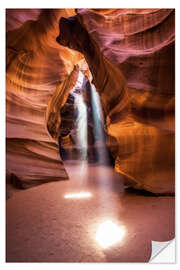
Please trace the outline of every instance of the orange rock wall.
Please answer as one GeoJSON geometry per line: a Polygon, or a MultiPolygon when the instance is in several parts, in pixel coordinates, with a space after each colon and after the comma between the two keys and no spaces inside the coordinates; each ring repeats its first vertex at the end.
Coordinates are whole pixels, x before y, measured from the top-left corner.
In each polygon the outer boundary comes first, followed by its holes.
{"type": "Polygon", "coordinates": [[[69,92],[76,82],[78,71],[74,66],[82,57],[79,53],[58,45],[56,41],[59,26],[58,25],[59,18],[63,16],[67,17],[75,14],[73,10],[20,10],[8,9],[6,16],[7,31],[6,46],[6,123],[7,150],[6,159],[6,163],[8,179],[17,186],[23,188],[27,188],[38,184],[56,180],[67,180],[68,176],[60,159],[57,139],[60,121],[59,112],[61,106],[63,106],[69,92]]]}
{"type": "MultiPolygon", "coordinates": [[[[59,126],[61,120],[59,114],[60,107],[65,103],[68,93],[76,82],[78,71],[76,64],[82,62],[83,54],[85,58],[93,77],[93,82],[100,95],[106,120],[105,127],[108,137],[107,143],[115,159],[115,170],[124,175],[127,182],[136,188],[143,189],[156,193],[174,193],[174,77],[175,11],[171,9],[77,9],[77,15],[73,9],[36,10],[32,9],[28,10],[8,9],[6,18],[7,30],[6,48],[7,81],[6,85],[7,111],[7,173],[20,186],[24,188],[51,180],[67,179],[67,175],[59,157],[57,141],[59,126]],[[67,18],[60,24],[61,32],[59,37],[59,21],[61,17],[67,18]]],[[[87,68],[83,71],[88,74],[87,68]]]]}
{"type": "Polygon", "coordinates": [[[100,95],[106,118],[106,129],[109,137],[107,142],[116,160],[115,167],[116,171],[124,175],[127,182],[136,188],[143,189],[156,193],[174,193],[174,71],[175,11],[171,9],[127,9],[97,10],[77,9],[77,16],[69,20],[63,20],[60,24],[61,34],[59,37],[59,42],[64,45],[77,50],[83,53],[93,76],[93,82],[100,95]],[[77,41],[73,35],[73,30],[79,36],[77,41]]]}
{"type": "MultiPolygon", "coordinates": [[[[79,14],[80,20],[88,32],[93,41],[97,44],[105,61],[109,61],[111,65],[122,72],[126,80],[126,85],[123,90],[128,94],[124,94],[122,88],[124,81],[107,67],[108,76],[108,80],[117,82],[115,86],[107,82],[102,92],[101,86],[96,87],[101,90],[101,97],[111,104],[111,95],[115,96],[119,94],[119,101],[115,103],[107,114],[107,131],[109,135],[115,138],[118,149],[114,154],[116,158],[116,162],[115,169],[126,176],[134,187],[147,190],[156,193],[172,193],[174,190],[174,86],[174,70],[175,66],[174,62],[175,20],[175,11],[168,9],[162,9],[158,10],[115,10],[105,14],[92,11],[79,10],[79,14]],[[127,116],[123,111],[123,109],[129,100],[128,110],[126,108],[127,116]]],[[[97,81],[102,81],[99,77],[97,81]]],[[[111,138],[109,144],[111,148],[111,138]]]]}

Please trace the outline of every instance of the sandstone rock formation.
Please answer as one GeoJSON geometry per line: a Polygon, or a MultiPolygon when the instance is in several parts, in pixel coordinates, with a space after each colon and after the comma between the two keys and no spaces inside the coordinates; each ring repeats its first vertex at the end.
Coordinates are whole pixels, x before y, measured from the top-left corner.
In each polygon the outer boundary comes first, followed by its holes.
{"type": "Polygon", "coordinates": [[[58,144],[59,129],[61,122],[60,111],[66,102],[70,91],[76,83],[80,67],[86,76],[90,78],[88,66],[93,76],[93,83],[100,95],[105,117],[105,125],[108,136],[107,143],[115,159],[115,170],[125,176],[126,182],[138,189],[144,189],[156,193],[174,193],[174,44],[175,36],[174,23],[175,11],[171,9],[76,9],[63,9],[41,10],[9,9],[6,16],[7,28],[6,50],[7,80],[6,86],[7,122],[7,163],[6,161],[8,179],[20,187],[25,188],[52,180],[63,180],[69,178],[59,157],[58,144]],[[84,61],[84,56],[88,65],[84,61]]]}
{"type": "Polygon", "coordinates": [[[6,163],[8,180],[21,188],[27,188],[42,183],[57,180],[67,180],[68,176],[60,159],[57,139],[60,122],[59,110],[66,101],[69,92],[76,82],[78,73],[78,67],[74,64],[79,62],[82,58],[80,54],[67,48],[60,46],[56,43],[56,37],[58,33],[58,22],[61,16],[68,17],[75,14],[73,10],[13,10],[7,10],[7,25],[6,52],[7,80],[6,84],[7,128],[6,134],[7,140],[6,163]]]}
{"type": "Polygon", "coordinates": [[[106,130],[109,136],[107,142],[116,160],[115,170],[124,175],[127,182],[136,188],[143,189],[156,193],[174,193],[174,49],[175,31],[174,23],[175,11],[172,9],[113,9],[109,10],[89,9],[77,9],[77,15],[67,19],[63,18],[60,21],[60,34],[57,38],[57,42],[63,45],[83,53],[93,77],[93,82],[100,95],[106,119],[106,130]]]}

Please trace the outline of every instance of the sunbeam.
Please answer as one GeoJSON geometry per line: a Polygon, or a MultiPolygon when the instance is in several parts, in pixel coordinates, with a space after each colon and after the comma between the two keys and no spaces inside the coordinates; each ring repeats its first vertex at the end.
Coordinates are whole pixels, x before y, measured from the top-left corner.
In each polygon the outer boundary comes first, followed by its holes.
{"type": "Polygon", "coordinates": [[[96,90],[95,86],[92,83],[91,85],[91,91],[92,107],[93,111],[94,127],[94,135],[96,142],[95,141],[96,147],[96,148],[98,151],[98,159],[99,163],[108,164],[109,162],[107,150],[107,148],[105,140],[104,129],[103,131],[104,118],[103,111],[99,95],[96,90]]]}
{"type": "Polygon", "coordinates": [[[78,148],[80,151],[80,159],[83,160],[87,160],[87,117],[87,107],[83,99],[82,91],[76,91],[81,88],[83,88],[82,87],[84,76],[80,71],[79,74],[77,83],[73,89],[72,92],[75,98],[75,107],[78,111],[78,116],[76,121],[77,123],[77,142],[78,148]]]}

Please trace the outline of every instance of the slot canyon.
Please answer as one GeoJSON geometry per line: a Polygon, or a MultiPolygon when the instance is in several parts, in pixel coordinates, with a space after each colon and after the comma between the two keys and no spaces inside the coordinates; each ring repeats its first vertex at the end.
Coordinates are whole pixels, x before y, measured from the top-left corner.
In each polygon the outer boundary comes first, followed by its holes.
{"type": "Polygon", "coordinates": [[[81,8],[79,9],[6,9],[6,262],[148,262],[152,255],[152,241],[166,242],[175,238],[175,73],[175,9],[93,9],[81,8]]]}

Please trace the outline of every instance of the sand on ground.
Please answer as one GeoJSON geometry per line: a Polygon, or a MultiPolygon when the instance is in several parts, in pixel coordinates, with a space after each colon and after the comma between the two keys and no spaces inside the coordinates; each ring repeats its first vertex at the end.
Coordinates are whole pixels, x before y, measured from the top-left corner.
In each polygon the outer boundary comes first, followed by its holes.
{"type": "MultiPolygon", "coordinates": [[[[144,262],[149,261],[151,254],[151,241],[168,241],[174,238],[174,196],[155,196],[149,193],[132,191],[131,189],[124,189],[122,177],[114,171],[111,167],[103,165],[92,165],[81,162],[78,163],[66,162],[65,167],[70,177],[69,181],[52,182],[19,192],[14,193],[12,197],[7,200],[6,233],[6,261],[9,262],[144,262]],[[107,248],[102,248],[96,239],[96,233],[100,225],[107,220],[110,220],[123,229],[125,233],[123,239],[115,244],[107,248]],[[72,193],[77,193],[82,192],[91,192],[91,197],[78,199],[76,198],[64,198],[65,195],[72,193]]],[[[109,231],[109,235],[113,232],[109,231]]]]}

